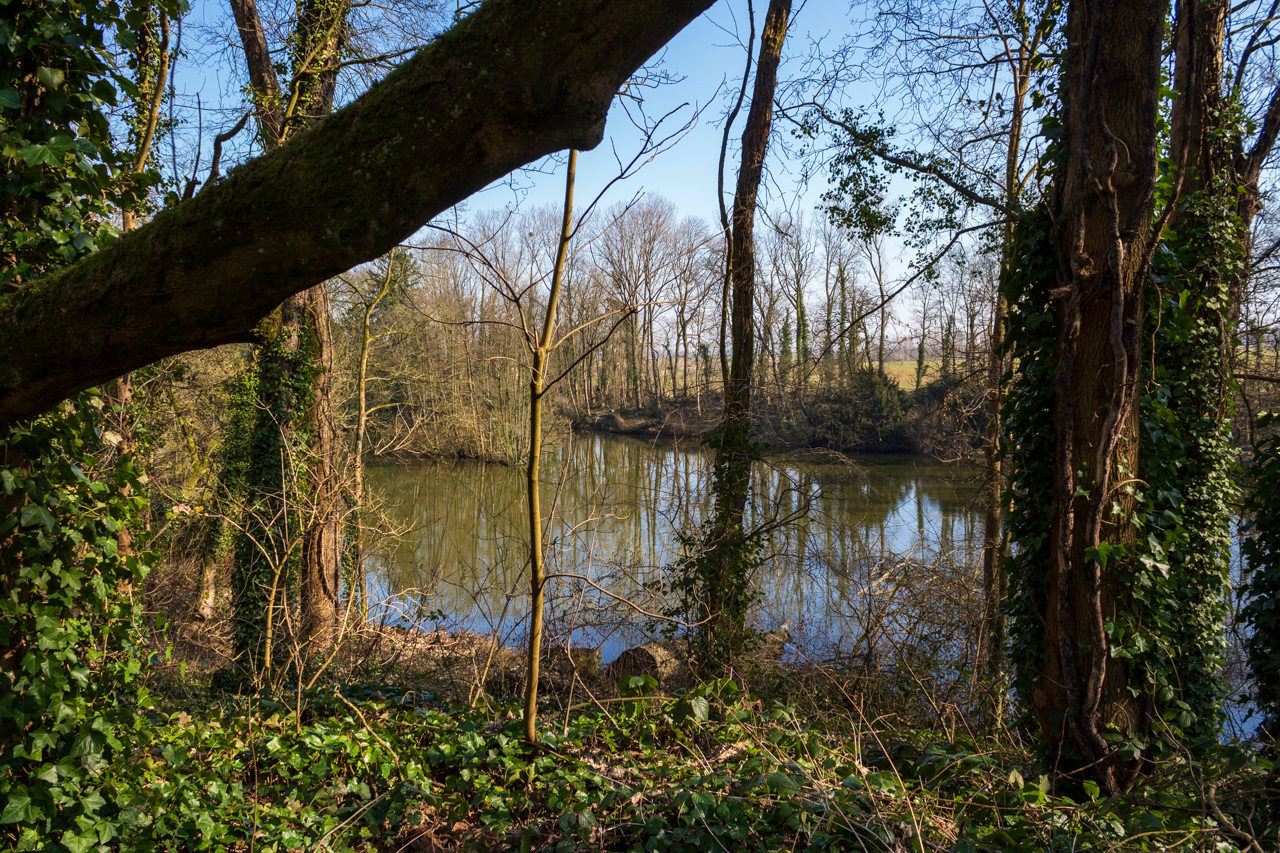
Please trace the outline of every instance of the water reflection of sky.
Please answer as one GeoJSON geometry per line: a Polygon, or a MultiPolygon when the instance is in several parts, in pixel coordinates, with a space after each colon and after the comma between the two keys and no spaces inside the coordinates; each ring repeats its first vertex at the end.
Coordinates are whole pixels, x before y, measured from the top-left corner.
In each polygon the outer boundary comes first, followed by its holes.
{"type": "MultiPolygon", "coordinates": [[[[872,647],[886,625],[918,604],[919,589],[903,599],[904,584],[920,587],[922,575],[972,571],[980,519],[972,504],[976,480],[974,469],[905,455],[823,462],[762,462],[756,471],[749,523],[777,523],[756,580],[761,595],[753,619],[766,630],[787,622],[799,637],[832,645],[872,647]]],[[[706,511],[705,488],[709,457],[696,443],[657,442],[586,433],[550,453],[543,465],[543,508],[548,515],[549,571],[577,576],[556,578],[548,588],[550,631],[579,645],[600,645],[606,661],[642,636],[653,623],[635,608],[655,613],[665,605],[658,590],[683,552],[679,532],[696,530],[706,511]]],[[[439,625],[498,635],[509,642],[518,641],[527,609],[525,585],[527,527],[521,469],[453,460],[371,468],[368,479],[398,537],[373,543],[367,563],[370,593],[384,619],[403,624],[439,625]]],[[[980,594],[968,576],[948,585],[949,593],[980,594]]]]}

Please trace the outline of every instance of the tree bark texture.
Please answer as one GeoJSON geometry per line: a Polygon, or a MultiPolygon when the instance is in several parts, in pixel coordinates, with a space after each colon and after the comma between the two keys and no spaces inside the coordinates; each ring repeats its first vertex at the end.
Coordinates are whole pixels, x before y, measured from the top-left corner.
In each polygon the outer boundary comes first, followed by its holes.
{"type": "Polygon", "coordinates": [[[315,337],[318,368],[306,415],[306,425],[311,444],[307,470],[312,511],[303,538],[300,570],[302,623],[304,638],[315,647],[327,649],[332,643],[338,630],[342,559],[341,534],[341,496],[338,437],[334,421],[332,401],[333,349],[327,291],[323,285],[306,292],[308,323],[315,337]]]}
{"type": "MultiPolygon", "coordinates": [[[[1171,158],[1178,166],[1182,174],[1181,194],[1186,197],[1208,186],[1225,168],[1222,137],[1210,132],[1222,130],[1220,112],[1224,104],[1222,88],[1223,70],[1223,47],[1228,6],[1224,0],[1177,0],[1174,73],[1175,96],[1170,113],[1171,158]]],[[[1175,210],[1169,224],[1176,228],[1181,213],[1175,210]]]]}
{"type": "Polygon", "coordinates": [[[763,29],[751,104],[742,138],[742,159],[736,185],[732,213],[731,258],[732,256],[730,338],[732,351],[728,382],[725,392],[724,413],[726,424],[749,425],[751,390],[755,351],[754,308],[755,257],[754,246],[754,224],[756,204],[771,128],[778,67],[789,20],[791,4],[788,0],[771,0],[763,29]]]}
{"type": "Polygon", "coordinates": [[[280,87],[255,0],[231,0],[230,4],[245,55],[251,90],[255,99],[255,115],[259,123],[259,131],[263,140],[271,140],[271,148],[284,137],[283,115],[280,106],[282,100],[280,87]]]}
{"type": "Polygon", "coordinates": [[[634,70],[710,4],[712,0],[564,0],[489,0],[352,104],[292,136],[277,150],[235,169],[224,179],[93,256],[0,301],[0,421],[10,422],[39,413],[68,395],[172,354],[255,338],[255,326],[287,297],[385,253],[436,215],[510,171],[550,153],[572,147],[590,149],[599,143],[612,97],[634,70]]]}
{"type": "Polygon", "coordinates": [[[1099,549],[1134,542],[1132,490],[1123,486],[1138,468],[1138,426],[1134,403],[1139,375],[1143,288],[1148,266],[1153,194],[1158,163],[1156,126],[1161,47],[1166,6],[1164,0],[1133,2],[1073,0],[1068,7],[1068,56],[1064,86],[1066,159],[1057,201],[1061,212],[1058,246],[1057,370],[1055,384],[1056,498],[1046,622],[1047,662],[1032,699],[1060,771],[1092,777],[1107,794],[1122,789],[1137,770],[1122,766],[1102,735],[1110,726],[1129,736],[1141,734],[1140,702],[1129,694],[1129,672],[1123,660],[1110,659],[1105,623],[1129,603],[1117,567],[1094,558],[1099,549]]]}

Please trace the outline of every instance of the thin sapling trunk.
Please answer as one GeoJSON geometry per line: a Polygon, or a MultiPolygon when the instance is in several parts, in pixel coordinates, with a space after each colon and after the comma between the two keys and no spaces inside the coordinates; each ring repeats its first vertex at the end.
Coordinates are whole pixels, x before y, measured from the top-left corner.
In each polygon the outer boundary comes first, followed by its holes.
{"type": "Polygon", "coordinates": [[[542,536],[542,524],[539,488],[539,466],[542,436],[541,429],[542,400],[546,391],[544,371],[549,356],[553,349],[553,336],[557,307],[571,232],[573,195],[577,150],[572,148],[569,153],[562,224],[541,335],[534,344],[529,389],[529,442],[526,481],[528,508],[531,605],[524,707],[525,738],[530,744],[537,741],[537,698],[543,623],[544,589],[546,580],[542,536]]]}

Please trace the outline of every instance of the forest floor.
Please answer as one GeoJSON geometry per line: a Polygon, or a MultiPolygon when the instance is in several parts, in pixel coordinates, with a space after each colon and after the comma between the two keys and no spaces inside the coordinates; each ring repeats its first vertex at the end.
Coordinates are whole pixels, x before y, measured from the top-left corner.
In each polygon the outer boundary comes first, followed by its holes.
{"type": "Polygon", "coordinates": [[[553,661],[542,684],[538,744],[525,742],[511,660],[484,675],[495,659],[511,655],[474,635],[383,631],[361,635],[324,671],[311,666],[260,692],[228,693],[213,687],[214,652],[152,669],[147,723],[102,773],[101,783],[132,818],[122,825],[121,844],[151,841],[168,850],[510,851],[848,851],[1243,850],[1249,828],[1263,845],[1276,843],[1276,829],[1259,816],[1268,765],[1245,750],[1223,745],[1162,766],[1125,797],[1105,798],[1087,784],[1073,791],[1055,790],[1017,730],[983,718],[978,697],[949,694],[922,701],[919,683],[896,683],[894,672],[859,673],[826,663],[786,664],[768,656],[745,678],[695,683],[684,674],[659,680],[648,673],[581,675],[553,661]],[[1205,797],[1205,776],[1217,779],[1217,794],[1205,797]]]}

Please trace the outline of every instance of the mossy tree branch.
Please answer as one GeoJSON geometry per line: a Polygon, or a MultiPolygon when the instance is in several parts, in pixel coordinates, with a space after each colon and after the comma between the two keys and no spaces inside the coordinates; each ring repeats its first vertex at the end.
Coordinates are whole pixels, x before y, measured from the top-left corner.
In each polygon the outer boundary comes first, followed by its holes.
{"type": "Polygon", "coordinates": [[[279,149],[235,169],[225,180],[170,210],[107,249],[0,301],[0,423],[37,414],[71,394],[173,354],[254,338],[255,325],[286,298],[388,251],[434,216],[512,170],[557,150],[597,146],[612,98],[631,73],[710,4],[712,0],[561,0],[489,0],[352,104],[302,132],[279,149]]]}

